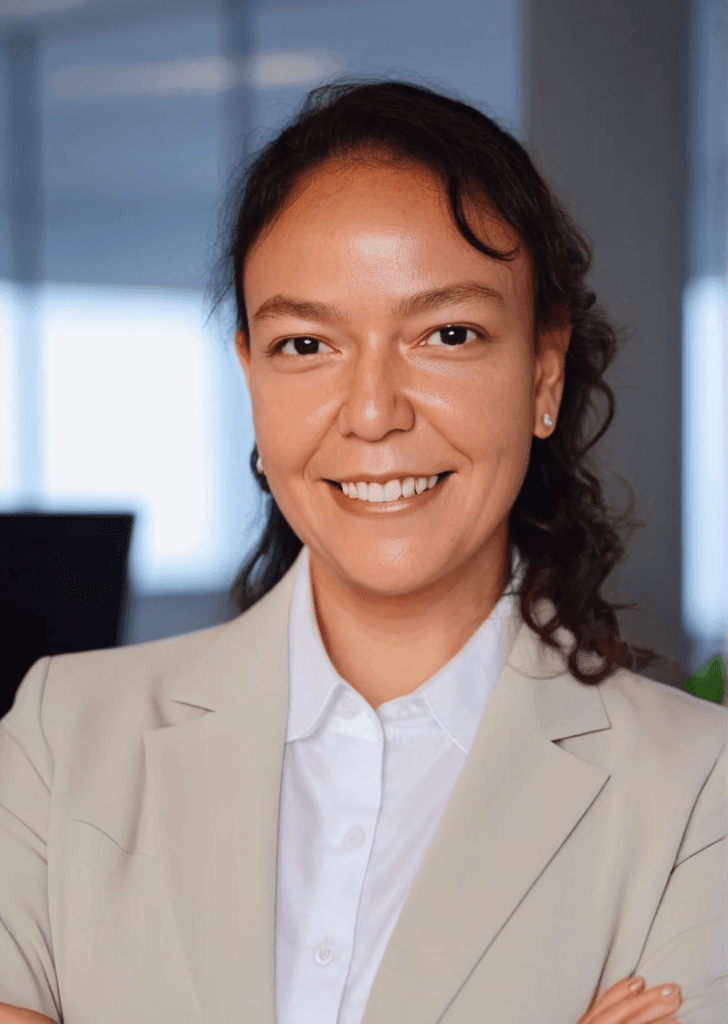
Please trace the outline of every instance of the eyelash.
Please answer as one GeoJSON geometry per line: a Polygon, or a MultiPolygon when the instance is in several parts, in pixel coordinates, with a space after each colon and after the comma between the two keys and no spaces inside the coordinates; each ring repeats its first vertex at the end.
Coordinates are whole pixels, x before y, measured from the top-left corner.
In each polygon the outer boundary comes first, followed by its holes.
{"type": "MultiPolygon", "coordinates": [[[[454,323],[445,325],[430,332],[426,337],[429,338],[439,332],[453,329],[462,328],[475,334],[477,339],[481,340],[485,337],[483,333],[471,327],[461,324],[454,323]]],[[[317,342],[321,340],[308,335],[296,335],[279,340],[271,349],[271,354],[278,354],[287,343],[300,338],[317,342]]],[[[451,346],[443,344],[439,346],[430,346],[433,347],[451,348],[453,349],[465,347],[466,342],[462,345],[457,345],[451,346]]],[[[296,352],[295,357],[300,358],[307,358],[296,352]]],[[[311,353],[308,355],[317,355],[321,353],[311,353]]]]}

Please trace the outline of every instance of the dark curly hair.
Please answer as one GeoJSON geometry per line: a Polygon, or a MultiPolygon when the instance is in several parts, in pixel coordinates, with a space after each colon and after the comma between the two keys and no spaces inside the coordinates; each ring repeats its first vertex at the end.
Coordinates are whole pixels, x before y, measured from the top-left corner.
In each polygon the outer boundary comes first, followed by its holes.
{"type": "MultiPolygon", "coordinates": [[[[509,540],[521,556],[520,615],[552,649],[568,645],[568,670],[583,683],[597,683],[620,666],[639,670],[660,656],[648,649],[632,647],[622,638],[615,612],[635,605],[610,603],[599,594],[604,581],[625,556],[625,546],[615,527],[641,525],[629,519],[635,503],[631,489],[628,510],[619,517],[609,512],[600,482],[590,468],[588,453],[606,432],[614,417],[615,398],[603,375],[617,353],[619,337],[585,282],[592,258],[589,244],[535,167],[524,147],[490,118],[465,102],[406,81],[340,79],[309,92],[288,125],[248,162],[232,189],[223,216],[225,246],[212,278],[213,311],[234,290],[237,328],[248,338],[248,321],[242,285],[245,259],[260,233],[278,215],[302,172],[335,156],[363,154],[416,162],[432,171],[443,184],[458,230],[473,248],[496,260],[511,260],[516,253],[492,250],[473,233],[464,216],[463,199],[487,199],[524,242],[532,261],[536,329],[568,315],[573,328],[565,362],[563,394],[555,429],[547,439],[533,438],[527,472],[509,516],[509,540]],[[546,598],[550,616],[539,622],[539,605],[546,598]],[[562,627],[570,632],[576,642],[556,639],[562,627]],[[599,426],[598,395],[607,403],[599,426]],[[586,422],[595,414],[597,425],[590,433],[586,422]]],[[[241,613],[254,604],[283,577],[303,546],[282,514],[256,464],[258,453],[255,446],[249,463],[260,488],[267,493],[267,520],[259,541],[235,579],[230,596],[241,613]]]]}

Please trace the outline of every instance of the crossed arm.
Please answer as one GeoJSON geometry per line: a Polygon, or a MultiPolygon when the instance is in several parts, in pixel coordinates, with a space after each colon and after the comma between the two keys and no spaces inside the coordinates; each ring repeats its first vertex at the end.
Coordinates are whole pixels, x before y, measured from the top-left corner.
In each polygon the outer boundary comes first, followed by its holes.
{"type": "MultiPolygon", "coordinates": [[[[669,986],[673,990],[667,995],[663,994],[664,985],[651,989],[645,989],[643,981],[637,992],[633,990],[643,979],[627,978],[620,981],[599,996],[577,1024],[674,1024],[674,1015],[682,1004],[678,986],[669,986]]],[[[40,1013],[8,1004],[0,1004],[0,1024],[58,1024],[52,1018],[40,1013]]]]}

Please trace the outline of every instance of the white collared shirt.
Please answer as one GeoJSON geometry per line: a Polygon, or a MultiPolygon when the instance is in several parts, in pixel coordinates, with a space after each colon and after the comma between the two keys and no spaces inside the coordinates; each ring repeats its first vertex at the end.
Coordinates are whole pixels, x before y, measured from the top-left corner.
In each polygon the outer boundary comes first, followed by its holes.
{"type": "Polygon", "coordinates": [[[276,990],[278,1024],[360,1024],[373,981],[408,892],[469,752],[485,707],[509,655],[520,623],[512,587],[507,587],[493,611],[464,646],[443,668],[409,695],[385,702],[376,710],[335,671],[322,642],[311,595],[308,548],[294,584],[289,633],[290,683],[282,793],[277,893],[276,990]]]}

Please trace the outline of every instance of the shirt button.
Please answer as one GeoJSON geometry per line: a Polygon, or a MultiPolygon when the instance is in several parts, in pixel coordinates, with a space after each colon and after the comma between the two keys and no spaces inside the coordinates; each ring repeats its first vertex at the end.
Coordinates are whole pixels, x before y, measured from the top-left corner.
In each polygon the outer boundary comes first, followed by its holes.
{"type": "Polygon", "coordinates": [[[399,707],[399,717],[402,719],[408,719],[412,711],[412,705],[408,704],[404,704],[399,707]]]}
{"type": "Polygon", "coordinates": [[[314,958],[317,963],[321,965],[325,965],[329,963],[333,960],[335,951],[334,942],[324,942],[315,950],[314,958]]]}
{"type": "Polygon", "coordinates": [[[347,694],[342,697],[338,702],[337,709],[340,716],[346,719],[353,719],[358,713],[357,703],[352,696],[347,694]]]}
{"type": "Polygon", "coordinates": [[[359,825],[355,825],[348,830],[344,838],[343,843],[346,848],[354,849],[360,846],[364,839],[365,834],[363,828],[359,825]]]}

